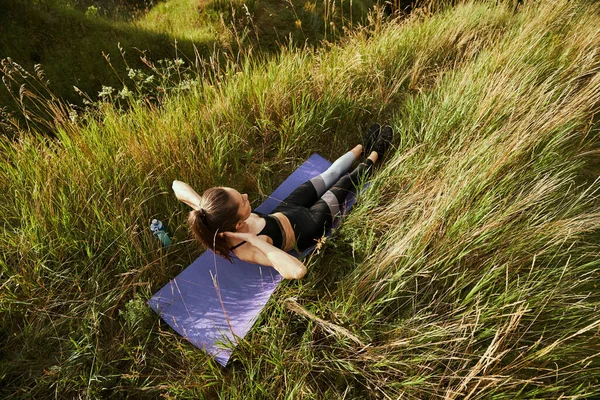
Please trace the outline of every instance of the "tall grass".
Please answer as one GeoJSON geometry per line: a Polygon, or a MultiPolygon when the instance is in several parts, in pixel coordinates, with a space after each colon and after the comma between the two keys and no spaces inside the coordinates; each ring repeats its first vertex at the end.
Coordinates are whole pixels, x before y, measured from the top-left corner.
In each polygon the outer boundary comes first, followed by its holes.
{"type": "Polygon", "coordinates": [[[181,0],[171,0],[171,1],[159,3],[146,13],[134,21],[134,25],[148,31],[168,33],[171,36],[178,39],[187,39],[196,42],[210,42],[215,43],[222,42],[221,45],[228,42],[229,38],[223,36],[223,27],[219,25],[219,15],[213,15],[211,19],[206,17],[206,4],[197,1],[181,0]]]}
{"type": "MultiPolygon", "coordinates": [[[[141,57],[153,60],[180,58],[193,61],[197,56],[210,57],[220,38],[214,33],[203,36],[199,34],[192,38],[173,36],[167,32],[148,29],[133,21],[114,20],[68,6],[69,2],[58,0],[36,2],[25,0],[15,0],[6,5],[0,14],[0,25],[2,29],[2,39],[0,43],[0,59],[10,58],[30,71],[41,67],[45,73],[45,80],[56,96],[67,102],[83,106],[83,101],[74,86],[96,100],[103,86],[111,86],[120,90],[120,76],[126,75],[126,67],[138,69],[145,67],[141,57]],[[110,59],[111,66],[104,58],[110,59]]],[[[19,108],[3,85],[0,89],[0,109],[5,107],[14,112],[19,108]]],[[[21,84],[25,84],[25,89],[32,90],[31,85],[27,80],[22,80],[9,90],[18,97],[21,84]]],[[[5,73],[0,73],[5,80],[5,73]]]]}
{"type": "MultiPolygon", "coordinates": [[[[3,39],[0,43],[0,59],[10,58],[30,71],[41,66],[54,93],[69,102],[83,106],[79,90],[96,100],[104,85],[119,88],[120,76],[126,75],[127,67],[144,68],[141,58],[153,60],[180,58],[193,63],[199,58],[208,59],[217,51],[239,56],[257,52],[277,54],[282,46],[317,46],[324,37],[332,42],[342,37],[346,30],[366,21],[367,13],[374,7],[371,0],[353,0],[352,4],[322,2],[270,1],[222,1],[172,0],[161,2],[141,0],[109,0],[105,1],[83,0],[15,0],[4,7],[0,17],[3,39]],[[323,14],[323,7],[336,8],[323,14]],[[147,5],[148,11],[141,12],[147,5]],[[354,18],[347,18],[353,12],[354,18]],[[111,66],[104,59],[110,59],[111,66]]],[[[18,93],[20,85],[7,91],[2,87],[0,91],[0,111],[6,106],[10,112],[19,109],[8,92],[18,93]]]]}
{"type": "Polygon", "coordinates": [[[90,397],[267,398],[592,398],[599,395],[598,242],[598,129],[596,121],[600,95],[598,10],[584,2],[552,1],[526,5],[515,13],[511,4],[467,3],[437,15],[364,28],[328,50],[288,50],[269,60],[253,58],[224,68],[196,86],[190,94],[168,97],[161,108],[134,106],[125,113],[107,105],[80,125],[65,124],[56,131],[57,141],[24,132],[16,141],[1,141],[0,204],[4,233],[0,238],[2,277],[0,296],[1,329],[0,386],[4,398],[90,397]],[[201,250],[191,243],[184,223],[187,211],[169,191],[172,179],[184,180],[200,191],[214,185],[228,185],[250,193],[256,205],[314,150],[332,158],[357,141],[362,131],[374,120],[389,122],[397,133],[395,147],[340,230],[309,263],[309,274],[301,281],[282,283],[250,334],[241,343],[226,370],[170,330],[144,306],[144,301],[200,254],[201,250]],[[168,222],[176,243],[163,250],[146,226],[153,216],[168,222]]]}

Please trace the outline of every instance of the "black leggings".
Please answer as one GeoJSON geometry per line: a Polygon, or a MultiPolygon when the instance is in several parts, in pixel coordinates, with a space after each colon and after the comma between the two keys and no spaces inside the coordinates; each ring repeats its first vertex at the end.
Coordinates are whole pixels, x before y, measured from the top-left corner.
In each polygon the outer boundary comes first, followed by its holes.
{"type": "Polygon", "coordinates": [[[325,187],[318,177],[313,178],[298,187],[276,207],[273,213],[281,211],[290,221],[295,234],[297,246],[300,251],[310,247],[331,228],[334,220],[339,213],[349,193],[356,193],[356,188],[362,178],[370,173],[373,163],[369,158],[357,166],[352,172],[341,177],[329,188],[325,187]]]}

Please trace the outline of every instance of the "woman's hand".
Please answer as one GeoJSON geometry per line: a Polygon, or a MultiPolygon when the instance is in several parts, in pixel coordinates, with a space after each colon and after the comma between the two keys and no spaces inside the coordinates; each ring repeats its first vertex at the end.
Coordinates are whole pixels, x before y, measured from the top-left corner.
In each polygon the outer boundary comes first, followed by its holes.
{"type": "Polygon", "coordinates": [[[195,210],[199,210],[200,208],[201,196],[185,183],[180,181],[174,180],[172,186],[173,191],[178,199],[191,207],[195,210]]]}

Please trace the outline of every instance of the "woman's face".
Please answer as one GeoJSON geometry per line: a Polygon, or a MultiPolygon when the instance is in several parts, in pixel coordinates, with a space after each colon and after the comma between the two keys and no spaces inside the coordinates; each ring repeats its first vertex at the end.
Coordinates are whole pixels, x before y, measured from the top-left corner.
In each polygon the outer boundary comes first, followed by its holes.
{"type": "Polygon", "coordinates": [[[238,205],[238,213],[240,216],[241,221],[247,220],[250,216],[252,209],[248,199],[248,195],[239,193],[238,191],[232,188],[226,188],[228,191],[231,197],[238,205]]]}

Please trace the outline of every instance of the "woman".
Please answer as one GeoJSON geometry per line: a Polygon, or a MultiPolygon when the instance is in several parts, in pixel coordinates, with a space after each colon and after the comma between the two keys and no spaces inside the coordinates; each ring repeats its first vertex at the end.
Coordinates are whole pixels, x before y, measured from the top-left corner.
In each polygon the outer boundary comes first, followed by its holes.
{"type": "Polygon", "coordinates": [[[173,181],[173,189],[178,199],[192,207],[188,221],[196,239],[216,253],[230,261],[232,253],[241,260],[275,268],[285,279],[300,279],[306,274],[306,267],[299,259],[287,253],[296,247],[301,250],[308,248],[330,228],[348,193],[353,192],[361,177],[370,172],[374,163],[381,158],[390,145],[393,137],[392,129],[388,126],[381,129],[377,123],[368,129],[365,146],[370,155],[349,174],[343,175],[363,152],[363,145],[358,145],[338,159],[322,174],[309,180],[298,187],[269,215],[253,212],[247,195],[227,187],[216,187],[208,189],[200,196],[188,185],[179,181],[173,181]]]}

